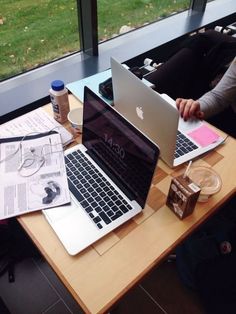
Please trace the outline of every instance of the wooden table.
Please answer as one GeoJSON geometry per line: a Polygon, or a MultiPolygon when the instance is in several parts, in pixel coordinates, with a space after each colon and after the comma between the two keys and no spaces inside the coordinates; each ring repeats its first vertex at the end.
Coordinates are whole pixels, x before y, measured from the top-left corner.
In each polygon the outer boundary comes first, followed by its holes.
{"type": "MultiPolygon", "coordinates": [[[[41,212],[37,212],[19,217],[19,221],[23,227],[68,289],[86,313],[104,313],[122,297],[129,289],[135,285],[150,271],[167,257],[169,253],[210,216],[236,192],[236,164],[235,160],[236,152],[236,141],[229,136],[224,144],[207,154],[193,163],[195,165],[205,165],[211,167],[220,174],[223,183],[221,191],[215,195],[206,203],[198,203],[193,213],[182,221],[177,218],[165,204],[171,178],[185,171],[186,165],[171,169],[160,160],[152,184],[147,203],[143,212],[92,246],[75,256],[69,256],[41,212]]],[[[78,101],[70,95],[71,107],[78,106],[78,101]]],[[[51,111],[51,107],[49,106],[45,109],[51,111]]],[[[79,136],[76,141],[81,141],[79,136]]],[[[220,132],[222,136],[226,135],[220,132]]]]}

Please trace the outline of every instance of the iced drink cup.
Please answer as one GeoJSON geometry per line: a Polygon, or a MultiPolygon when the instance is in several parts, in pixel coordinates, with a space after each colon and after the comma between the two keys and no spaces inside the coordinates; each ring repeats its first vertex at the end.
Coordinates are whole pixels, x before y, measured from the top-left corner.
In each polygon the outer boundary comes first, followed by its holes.
{"type": "Polygon", "coordinates": [[[220,177],[215,171],[210,168],[202,166],[198,166],[200,167],[192,167],[189,172],[188,175],[191,180],[200,187],[201,191],[198,200],[200,202],[204,202],[208,201],[209,197],[215,194],[220,191],[222,184],[221,178],[220,177]]]}

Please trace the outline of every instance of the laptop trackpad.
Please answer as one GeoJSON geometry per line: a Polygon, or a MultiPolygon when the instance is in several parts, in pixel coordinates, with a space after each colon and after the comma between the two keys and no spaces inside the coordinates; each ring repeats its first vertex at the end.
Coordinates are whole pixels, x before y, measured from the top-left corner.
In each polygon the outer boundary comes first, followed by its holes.
{"type": "Polygon", "coordinates": [[[49,221],[53,223],[58,221],[64,218],[69,216],[75,212],[75,211],[79,210],[79,206],[72,200],[71,199],[71,203],[67,205],[59,206],[57,207],[44,210],[43,211],[44,215],[46,216],[49,221]]]}
{"type": "Polygon", "coordinates": [[[186,121],[182,120],[184,119],[180,117],[179,119],[178,130],[184,133],[185,133],[201,126],[204,123],[200,120],[196,119],[190,119],[186,121]]]}

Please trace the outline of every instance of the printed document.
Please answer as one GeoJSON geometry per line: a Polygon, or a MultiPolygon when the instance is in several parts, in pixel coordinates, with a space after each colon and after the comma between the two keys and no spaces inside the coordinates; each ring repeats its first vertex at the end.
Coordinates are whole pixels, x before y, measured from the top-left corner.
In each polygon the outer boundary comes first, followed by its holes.
{"type": "Polygon", "coordinates": [[[56,132],[32,135],[25,137],[0,138],[0,174],[1,178],[0,185],[0,199],[1,203],[0,210],[0,219],[21,215],[29,212],[61,205],[70,202],[70,197],[68,185],[65,165],[63,148],[60,134],[56,132]]]}
{"type": "Polygon", "coordinates": [[[41,108],[32,111],[28,113],[14,119],[0,126],[0,137],[24,136],[33,131],[38,132],[44,132],[54,130],[60,133],[63,145],[69,144],[72,140],[72,135],[60,124],[44,110],[41,108]]]}

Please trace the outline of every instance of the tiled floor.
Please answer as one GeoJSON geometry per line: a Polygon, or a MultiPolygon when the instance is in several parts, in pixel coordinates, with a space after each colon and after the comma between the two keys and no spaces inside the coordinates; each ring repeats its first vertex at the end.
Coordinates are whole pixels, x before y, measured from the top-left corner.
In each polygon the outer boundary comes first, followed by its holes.
{"type": "Polygon", "coordinates": [[[129,314],[133,313],[140,314],[168,314],[206,314],[197,295],[192,291],[183,286],[179,279],[176,268],[176,263],[166,261],[159,266],[142,281],[139,286],[138,286],[127,294],[120,302],[117,307],[112,312],[112,314],[129,314]]]}
{"type": "Polygon", "coordinates": [[[14,314],[25,314],[23,313],[32,314],[43,313],[52,314],[83,313],[58,279],[55,274],[44,260],[41,257],[28,258],[16,264],[15,271],[15,283],[9,283],[7,274],[6,274],[0,278],[0,292],[2,299],[11,313],[14,314]]]}
{"type": "MultiPolygon", "coordinates": [[[[55,314],[84,313],[68,292],[44,259],[39,254],[32,257],[28,257],[17,263],[15,267],[15,283],[8,283],[8,275],[4,274],[0,279],[0,295],[9,310],[11,314],[41,314],[55,314]]],[[[171,314],[204,314],[204,311],[197,297],[194,293],[183,286],[178,277],[175,262],[168,262],[166,261],[145,278],[141,283],[132,290],[112,309],[111,314],[162,314],[166,313],[171,314]]]]}

